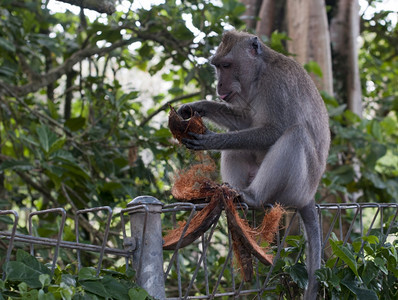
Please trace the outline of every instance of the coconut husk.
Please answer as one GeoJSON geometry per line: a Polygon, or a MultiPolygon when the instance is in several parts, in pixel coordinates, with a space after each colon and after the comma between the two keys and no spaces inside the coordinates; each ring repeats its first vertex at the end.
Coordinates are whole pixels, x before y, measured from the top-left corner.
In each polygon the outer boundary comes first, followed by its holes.
{"type": "MultiPolygon", "coordinates": [[[[231,234],[232,244],[234,256],[236,261],[239,266],[243,279],[247,282],[252,280],[253,272],[253,264],[252,255],[250,249],[243,242],[242,244],[241,233],[237,229],[236,224],[233,217],[231,219],[231,212],[227,213],[227,222],[229,230],[231,234]]],[[[224,201],[232,201],[228,199],[224,201]]]]}
{"type": "Polygon", "coordinates": [[[214,172],[216,167],[215,163],[210,158],[200,163],[192,166],[188,169],[183,170],[178,172],[174,179],[174,184],[171,192],[174,197],[179,200],[186,201],[197,199],[209,199],[214,195],[217,184],[210,180],[209,178],[212,172],[214,172]]]}
{"type": "Polygon", "coordinates": [[[164,239],[163,249],[168,250],[173,250],[177,249],[178,240],[182,239],[182,241],[178,248],[182,248],[190,244],[205,233],[210,227],[217,220],[220,215],[222,211],[222,203],[218,201],[217,197],[213,197],[207,206],[196,214],[188,225],[188,227],[183,237],[182,236],[183,231],[186,225],[186,222],[180,222],[179,227],[168,232],[164,239]]]}
{"type": "Polygon", "coordinates": [[[260,237],[260,239],[265,241],[269,243],[271,243],[274,241],[275,235],[279,228],[280,219],[285,212],[281,205],[277,204],[266,214],[265,215],[260,226],[256,228],[256,232],[255,235],[260,237]]]}
{"type": "Polygon", "coordinates": [[[201,117],[196,111],[193,115],[189,120],[184,120],[176,111],[171,105],[170,110],[169,117],[168,126],[174,138],[175,138],[181,143],[182,138],[193,138],[189,134],[189,132],[200,134],[205,134],[206,128],[201,117]]]}
{"type": "MultiPolygon", "coordinates": [[[[236,209],[235,205],[231,199],[225,198],[224,201],[225,210],[228,220],[229,228],[233,234],[233,242],[241,245],[241,248],[243,248],[249,253],[253,254],[261,262],[266,265],[272,264],[273,259],[272,255],[266,253],[266,249],[259,246],[255,238],[258,233],[256,230],[251,228],[246,220],[242,219],[239,215],[236,209]]],[[[241,255],[242,250],[240,249],[234,253],[237,257],[238,263],[243,271],[243,278],[250,280],[251,278],[247,278],[246,272],[245,270],[247,261],[243,260],[239,260],[241,255]]]]}
{"type": "MultiPolygon", "coordinates": [[[[242,276],[245,281],[251,281],[253,274],[253,267],[252,254],[262,263],[266,265],[272,264],[273,260],[273,255],[267,253],[268,248],[262,247],[257,243],[263,240],[271,244],[279,227],[279,222],[284,210],[278,205],[269,211],[264,217],[259,227],[255,228],[251,228],[247,221],[239,216],[235,203],[239,201],[240,198],[236,191],[231,188],[227,185],[218,185],[208,179],[206,181],[197,184],[207,185],[206,196],[212,193],[211,199],[208,205],[196,214],[188,225],[184,237],[181,237],[187,222],[180,222],[179,227],[169,232],[164,238],[165,242],[163,248],[166,250],[175,250],[180,239],[182,239],[179,248],[182,248],[190,244],[205,233],[218,219],[224,207],[226,213],[228,226],[231,233],[234,255],[241,271],[242,276]]],[[[201,196],[200,191],[205,190],[201,187],[197,195],[201,196]]]]}

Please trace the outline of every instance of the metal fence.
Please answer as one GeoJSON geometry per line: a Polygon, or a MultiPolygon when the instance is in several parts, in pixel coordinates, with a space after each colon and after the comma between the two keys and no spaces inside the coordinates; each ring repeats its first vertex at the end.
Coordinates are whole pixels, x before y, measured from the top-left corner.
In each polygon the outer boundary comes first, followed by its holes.
{"type": "MultiPolygon", "coordinates": [[[[78,269],[82,267],[82,251],[98,253],[97,276],[101,269],[104,257],[109,255],[125,259],[126,266],[131,265],[136,271],[136,282],[158,299],[187,299],[242,298],[246,296],[261,299],[263,294],[274,289],[271,276],[276,264],[265,266],[255,261],[255,273],[252,282],[244,282],[233,259],[233,255],[231,237],[223,215],[194,243],[182,249],[171,251],[162,251],[162,234],[177,225],[178,221],[184,220],[188,226],[193,217],[205,205],[196,205],[189,203],[176,203],[163,206],[161,202],[151,196],[141,196],[130,202],[127,208],[115,214],[110,207],[100,207],[78,211],[74,218],[75,242],[63,240],[67,215],[63,207],[28,213],[28,234],[18,233],[19,212],[12,210],[0,210],[0,215],[7,215],[13,218],[10,230],[0,232],[0,238],[7,247],[5,262],[10,261],[15,244],[29,245],[31,254],[35,255],[37,245],[50,247],[53,251],[52,272],[55,268],[60,248],[73,250],[76,254],[78,269]],[[87,244],[87,241],[79,242],[79,214],[96,214],[100,212],[105,216],[106,223],[101,245],[87,244]],[[57,214],[61,218],[57,238],[46,238],[37,236],[32,227],[32,220],[34,216],[40,217],[46,214],[57,214]],[[111,221],[117,219],[121,224],[122,247],[108,245],[111,221]]],[[[328,241],[332,234],[345,243],[365,235],[376,234],[380,236],[383,243],[388,238],[398,238],[392,232],[397,230],[398,204],[360,203],[362,204],[333,204],[317,205],[322,235],[322,254],[325,259],[330,253],[328,241]]],[[[273,261],[276,262],[286,247],[292,232],[296,237],[302,233],[302,227],[297,212],[293,209],[286,212],[281,231],[277,233],[274,247],[277,251],[273,261]]],[[[262,217],[261,212],[246,209],[245,215],[254,227],[262,217]]],[[[297,251],[291,259],[297,262],[303,254],[297,251]]],[[[3,280],[6,275],[3,271],[3,280]]]]}

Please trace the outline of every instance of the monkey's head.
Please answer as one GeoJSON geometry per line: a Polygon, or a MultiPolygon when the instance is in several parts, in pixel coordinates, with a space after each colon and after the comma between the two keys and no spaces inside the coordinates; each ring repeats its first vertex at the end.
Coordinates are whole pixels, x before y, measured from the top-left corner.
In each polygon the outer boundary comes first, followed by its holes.
{"type": "Polygon", "coordinates": [[[221,99],[230,102],[236,100],[236,97],[241,97],[250,102],[250,88],[254,82],[258,80],[262,68],[264,64],[264,52],[268,50],[265,45],[255,36],[247,33],[234,31],[228,31],[222,36],[222,41],[217,50],[215,55],[211,59],[211,64],[215,67],[218,81],[217,87],[217,91],[221,99]]]}

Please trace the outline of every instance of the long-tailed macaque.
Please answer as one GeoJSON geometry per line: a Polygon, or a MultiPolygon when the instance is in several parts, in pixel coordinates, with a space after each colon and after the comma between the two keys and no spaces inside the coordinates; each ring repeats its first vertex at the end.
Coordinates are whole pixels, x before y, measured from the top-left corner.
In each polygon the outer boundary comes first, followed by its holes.
{"type": "Polygon", "coordinates": [[[221,150],[221,179],[237,190],[248,205],[258,207],[268,203],[280,203],[285,206],[297,207],[304,224],[308,242],[307,265],[309,280],[304,299],[316,299],[318,286],[314,273],[320,266],[321,243],[319,225],[314,198],[318,184],[325,168],[330,142],[330,133],[328,123],[328,115],[322,99],[309,75],[299,64],[292,59],[276,52],[261,43],[257,37],[246,33],[231,31],[224,33],[221,43],[210,63],[215,66],[218,81],[217,91],[222,101],[208,101],[204,100],[182,105],[177,112],[187,120],[194,111],[229,131],[222,133],[215,133],[209,130],[202,134],[189,133],[193,137],[182,141],[187,148],[195,150],[221,150]]]}

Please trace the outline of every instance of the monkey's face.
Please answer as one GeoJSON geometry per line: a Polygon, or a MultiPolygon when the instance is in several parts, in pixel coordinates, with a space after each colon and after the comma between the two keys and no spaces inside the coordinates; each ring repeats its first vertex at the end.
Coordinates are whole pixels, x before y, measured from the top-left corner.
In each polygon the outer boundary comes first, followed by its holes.
{"type": "Polygon", "coordinates": [[[246,34],[240,35],[236,37],[234,33],[227,33],[223,36],[223,40],[218,49],[215,56],[211,60],[212,65],[216,68],[217,80],[217,92],[221,99],[228,102],[236,102],[240,98],[246,101],[251,101],[251,87],[259,76],[258,72],[263,66],[264,62],[262,58],[262,54],[265,46],[263,46],[257,37],[246,34]],[[233,34],[233,39],[229,38],[233,34]]]}
{"type": "MultiPolygon", "coordinates": [[[[220,98],[225,101],[231,103],[237,102],[239,97],[248,101],[250,101],[251,97],[250,93],[251,91],[250,87],[254,84],[256,73],[255,72],[258,68],[256,67],[258,59],[252,56],[248,49],[248,51],[239,51],[245,55],[240,55],[234,51],[223,57],[211,60],[216,69],[217,79],[217,92],[220,98]]],[[[238,50],[237,48],[232,50],[238,50]]]]}
{"type": "Polygon", "coordinates": [[[231,102],[235,96],[241,92],[241,87],[239,79],[236,75],[237,71],[236,69],[237,65],[233,60],[232,54],[226,56],[212,60],[212,62],[216,69],[217,79],[217,92],[220,98],[225,101],[231,102]]]}

